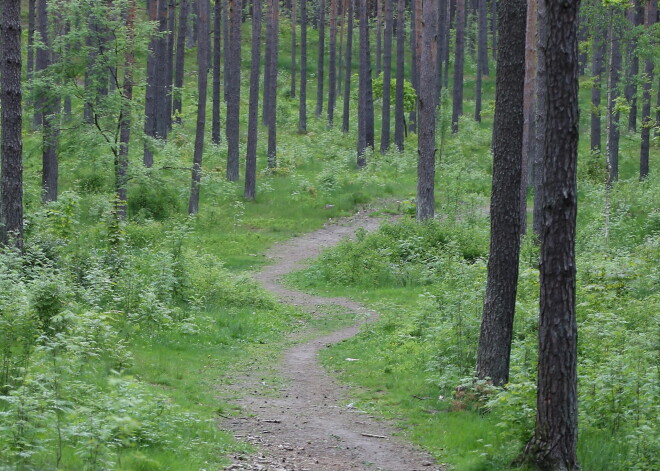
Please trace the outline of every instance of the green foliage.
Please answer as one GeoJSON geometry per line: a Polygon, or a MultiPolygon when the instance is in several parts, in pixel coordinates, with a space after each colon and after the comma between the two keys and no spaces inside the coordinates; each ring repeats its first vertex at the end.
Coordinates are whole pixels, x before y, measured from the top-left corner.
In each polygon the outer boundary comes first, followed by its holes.
{"type": "MultiPolygon", "coordinates": [[[[409,81],[404,79],[403,95],[404,111],[407,112],[415,111],[417,104],[417,97],[416,92],[412,85],[409,81]]],[[[383,82],[384,80],[382,72],[374,79],[372,83],[374,99],[378,100],[383,97],[383,82]]],[[[391,79],[390,91],[391,105],[394,105],[396,97],[396,79],[391,79]]]]}

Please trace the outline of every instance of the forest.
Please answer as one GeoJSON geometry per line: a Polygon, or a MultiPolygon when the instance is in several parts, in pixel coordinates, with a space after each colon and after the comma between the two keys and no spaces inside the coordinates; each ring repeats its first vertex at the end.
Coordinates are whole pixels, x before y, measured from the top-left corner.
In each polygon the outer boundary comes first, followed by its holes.
{"type": "Polygon", "coordinates": [[[656,0],[5,0],[0,8],[0,470],[49,470],[474,471],[654,471],[660,469],[660,175],[660,21],[656,0]]]}

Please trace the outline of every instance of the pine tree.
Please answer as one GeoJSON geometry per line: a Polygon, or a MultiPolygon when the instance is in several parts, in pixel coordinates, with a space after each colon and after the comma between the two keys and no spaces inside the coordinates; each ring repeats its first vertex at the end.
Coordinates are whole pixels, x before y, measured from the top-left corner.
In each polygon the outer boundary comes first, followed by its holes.
{"type": "Polygon", "coordinates": [[[256,174],[257,156],[258,122],[259,82],[261,58],[261,40],[262,4],[261,0],[253,0],[252,31],[252,54],[250,74],[250,89],[248,119],[247,151],[246,160],[245,181],[244,198],[250,200],[254,200],[256,195],[256,174]]]}
{"type": "Polygon", "coordinates": [[[21,39],[21,27],[20,0],[4,0],[0,20],[0,33],[2,37],[0,56],[0,90],[1,124],[2,132],[0,150],[0,245],[14,244],[20,250],[23,246],[23,195],[22,138],[21,39]]]}
{"type": "Polygon", "coordinates": [[[226,135],[228,148],[227,155],[227,163],[226,176],[228,181],[237,181],[239,177],[239,125],[240,103],[240,76],[241,54],[241,24],[242,0],[229,0],[229,43],[226,49],[229,55],[228,68],[225,73],[228,73],[226,90],[227,96],[226,129],[226,135]]]}

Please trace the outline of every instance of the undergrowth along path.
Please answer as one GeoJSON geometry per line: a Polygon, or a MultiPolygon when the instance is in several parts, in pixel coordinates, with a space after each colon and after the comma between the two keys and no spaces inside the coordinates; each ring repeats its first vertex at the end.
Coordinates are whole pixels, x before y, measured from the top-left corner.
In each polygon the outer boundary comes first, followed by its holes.
{"type": "MultiPolygon", "coordinates": [[[[281,284],[281,277],[304,266],[304,261],[319,255],[322,250],[336,244],[344,238],[354,236],[358,229],[375,230],[383,220],[371,216],[369,211],[363,210],[353,216],[328,223],[321,229],[273,246],[266,255],[274,262],[255,275],[256,279],[283,301],[300,307],[316,316],[322,316],[334,307],[355,313],[361,321],[328,334],[310,331],[302,332],[306,339],[285,351],[277,368],[276,376],[282,379],[271,386],[262,380],[262,371],[247,371],[234,382],[232,389],[237,393],[237,402],[246,416],[228,419],[224,425],[233,431],[238,439],[250,442],[259,449],[259,454],[252,456],[235,456],[234,462],[227,470],[298,471],[346,471],[361,470],[404,471],[441,470],[431,456],[396,436],[396,430],[392,425],[345,404],[349,399],[349,390],[327,374],[318,361],[318,353],[321,349],[356,335],[363,323],[373,321],[378,314],[347,298],[324,298],[289,289],[281,284]]],[[[296,338],[302,338],[300,331],[296,338]]]]}

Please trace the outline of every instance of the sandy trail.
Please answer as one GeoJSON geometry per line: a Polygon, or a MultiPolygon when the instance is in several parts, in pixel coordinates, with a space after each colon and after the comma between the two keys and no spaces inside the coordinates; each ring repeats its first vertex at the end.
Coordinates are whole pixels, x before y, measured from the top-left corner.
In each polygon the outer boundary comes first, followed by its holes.
{"type": "Polygon", "coordinates": [[[304,267],[303,260],[317,256],[324,249],[336,244],[344,238],[353,236],[360,227],[370,231],[376,229],[383,220],[369,216],[369,211],[362,211],[351,217],[328,223],[324,228],[274,246],[267,255],[273,262],[254,277],[284,302],[296,305],[313,313],[323,312],[323,305],[337,305],[362,315],[365,320],[354,325],[294,346],[285,352],[277,373],[283,379],[283,383],[274,387],[274,391],[264,395],[260,371],[246,372],[231,388],[238,393],[237,403],[245,412],[244,417],[229,420],[223,425],[232,430],[238,438],[256,445],[260,453],[254,456],[236,456],[233,464],[225,469],[232,470],[291,471],[340,471],[363,470],[403,471],[441,470],[429,455],[394,435],[395,429],[388,423],[346,406],[350,391],[326,373],[319,363],[317,357],[320,350],[357,334],[362,323],[372,321],[378,315],[358,303],[344,298],[325,298],[287,289],[279,281],[283,275],[304,267]]]}

